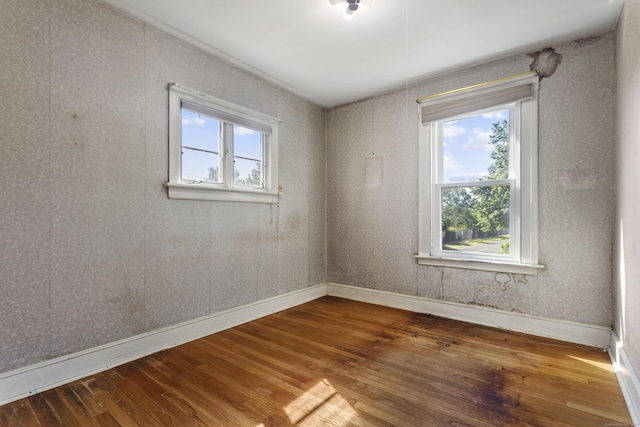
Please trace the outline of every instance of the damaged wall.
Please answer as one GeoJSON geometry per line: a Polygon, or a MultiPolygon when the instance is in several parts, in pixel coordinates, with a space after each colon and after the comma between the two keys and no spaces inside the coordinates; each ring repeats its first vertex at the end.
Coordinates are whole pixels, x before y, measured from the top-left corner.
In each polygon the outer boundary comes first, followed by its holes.
{"type": "MultiPolygon", "coordinates": [[[[611,256],[614,221],[614,72],[612,35],[554,47],[563,58],[556,71],[540,83],[540,258],[549,268],[538,276],[512,275],[417,265],[413,256],[417,249],[417,111],[415,98],[527,71],[532,59],[525,55],[480,66],[327,112],[305,101],[163,33],[91,0],[6,0],[0,10],[0,55],[2,66],[0,136],[3,195],[0,199],[0,308],[0,372],[113,341],[324,281],[327,274],[330,281],[501,309],[610,326],[613,312],[611,256]],[[176,82],[283,119],[280,131],[280,180],[285,192],[278,205],[168,200],[162,184],[168,177],[167,95],[166,83],[176,82]],[[330,258],[325,265],[325,244],[330,258]]],[[[625,60],[632,76],[638,69],[629,54],[625,60]]],[[[631,142],[626,142],[624,155],[636,153],[631,142]]],[[[638,188],[624,188],[625,194],[634,197],[638,188]]],[[[635,120],[626,119],[628,130],[635,120]]]]}
{"type": "Polygon", "coordinates": [[[6,0],[0,9],[1,112],[0,117],[0,170],[4,179],[0,208],[0,372],[71,353],[325,281],[325,175],[324,110],[170,36],[92,0],[6,0]],[[168,96],[166,85],[174,81],[284,120],[280,128],[280,181],[285,191],[279,205],[169,200],[163,185],[168,176],[168,96]]]}
{"type": "Polygon", "coordinates": [[[541,81],[539,108],[539,261],[549,267],[537,277],[418,265],[413,257],[418,248],[418,111],[415,100],[419,97],[493,80],[528,71],[532,58],[524,55],[483,65],[418,84],[407,89],[333,109],[327,115],[328,157],[328,281],[468,304],[476,304],[505,310],[607,326],[612,325],[612,251],[614,192],[614,104],[615,100],[614,35],[610,34],[553,47],[563,57],[554,74],[541,81]],[[380,157],[381,181],[375,186],[368,185],[368,159],[380,157]]]}

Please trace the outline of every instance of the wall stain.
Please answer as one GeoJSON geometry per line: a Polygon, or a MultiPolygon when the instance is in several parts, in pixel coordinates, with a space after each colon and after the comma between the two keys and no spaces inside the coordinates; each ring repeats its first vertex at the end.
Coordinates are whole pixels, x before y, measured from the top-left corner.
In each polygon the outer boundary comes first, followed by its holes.
{"type": "Polygon", "coordinates": [[[303,219],[300,215],[296,214],[288,217],[287,222],[287,227],[293,231],[297,231],[301,229],[302,228],[304,224],[304,220],[303,219]]]}
{"type": "Polygon", "coordinates": [[[144,298],[127,286],[119,296],[112,298],[106,299],[106,302],[112,304],[116,305],[116,309],[120,312],[124,323],[134,334],[144,331],[145,327],[145,323],[146,311],[144,298]]]}
{"type": "Polygon", "coordinates": [[[601,36],[590,36],[583,38],[572,41],[574,42],[572,43],[578,47],[583,47],[597,42],[601,40],[601,36]]]}
{"type": "Polygon", "coordinates": [[[518,284],[528,284],[528,279],[526,275],[522,274],[508,273],[498,272],[494,274],[494,279],[491,285],[494,289],[498,289],[504,292],[508,290],[508,285],[511,284],[513,285],[518,284]]]}
{"type": "Polygon", "coordinates": [[[507,291],[507,284],[511,282],[512,281],[512,277],[510,273],[497,272],[494,276],[494,281],[493,279],[492,285],[493,287],[502,291],[507,291]]]}
{"type": "Polygon", "coordinates": [[[467,304],[469,305],[480,306],[486,308],[488,308],[498,310],[502,310],[499,306],[491,305],[486,303],[474,301],[471,301],[467,304]]]}
{"type": "Polygon", "coordinates": [[[183,239],[181,237],[177,236],[172,236],[174,237],[167,238],[166,241],[168,243],[175,247],[182,243],[183,239]]]}
{"type": "MultiPolygon", "coordinates": [[[[495,273],[491,282],[487,284],[476,285],[473,290],[473,299],[466,304],[501,310],[510,310],[504,304],[511,305],[509,302],[504,300],[504,295],[513,295],[517,296],[519,285],[524,285],[528,284],[528,280],[527,275],[498,272],[495,273]]],[[[520,313],[523,312],[516,308],[511,308],[510,311],[520,313]]]]}

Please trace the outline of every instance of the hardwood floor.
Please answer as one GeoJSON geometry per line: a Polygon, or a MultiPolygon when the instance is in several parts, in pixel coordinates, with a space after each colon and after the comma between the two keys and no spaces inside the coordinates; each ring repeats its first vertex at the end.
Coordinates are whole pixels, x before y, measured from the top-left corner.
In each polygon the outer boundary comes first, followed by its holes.
{"type": "Polygon", "coordinates": [[[170,349],[61,387],[0,407],[0,426],[6,426],[307,426],[628,426],[632,424],[607,353],[598,349],[331,297],[326,297],[172,349],[170,349]]]}

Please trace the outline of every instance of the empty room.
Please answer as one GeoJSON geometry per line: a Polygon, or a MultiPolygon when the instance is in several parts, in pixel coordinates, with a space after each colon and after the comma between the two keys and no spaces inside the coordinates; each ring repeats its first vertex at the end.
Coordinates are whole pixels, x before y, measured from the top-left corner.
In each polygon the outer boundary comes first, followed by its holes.
{"type": "Polygon", "coordinates": [[[2,0],[0,10],[0,169],[3,179],[0,215],[0,426],[640,426],[640,0],[2,0]]]}

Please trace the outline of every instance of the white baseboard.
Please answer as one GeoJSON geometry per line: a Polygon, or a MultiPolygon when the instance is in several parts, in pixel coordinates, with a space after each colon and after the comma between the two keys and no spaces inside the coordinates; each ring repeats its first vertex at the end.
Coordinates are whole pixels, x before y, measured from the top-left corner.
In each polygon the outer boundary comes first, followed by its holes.
{"type": "Polygon", "coordinates": [[[615,332],[613,331],[610,346],[610,354],[617,377],[633,422],[633,426],[640,426],[640,382],[628,358],[624,349],[623,344],[615,332]]]}
{"type": "Polygon", "coordinates": [[[431,299],[333,283],[327,283],[327,294],[329,295],[417,312],[499,328],[516,331],[528,334],[556,339],[578,344],[607,348],[610,344],[611,329],[606,327],[562,320],[546,318],[476,306],[431,299]]]}
{"type": "Polygon", "coordinates": [[[0,405],[5,404],[114,367],[156,352],[182,344],[312,300],[326,295],[326,284],[320,284],[278,296],[150,332],[79,352],[53,359],[0,374],[0,405]]]}

